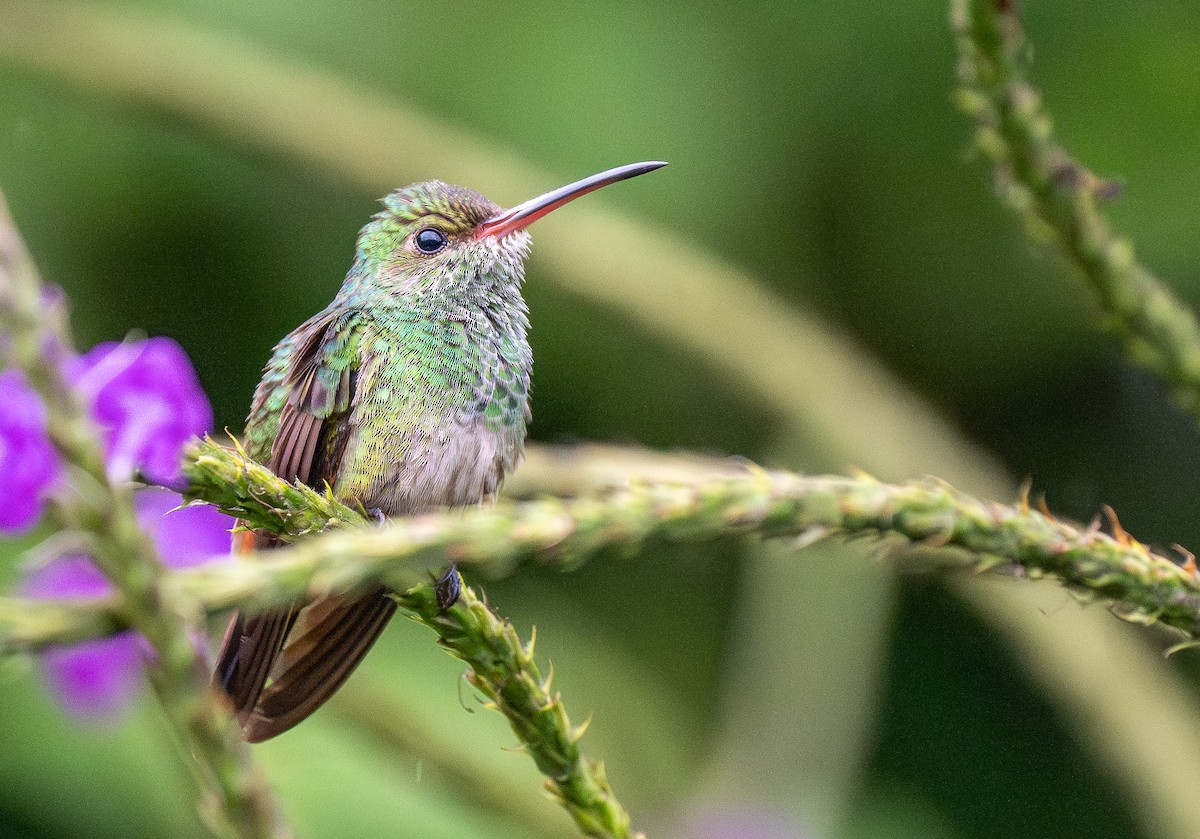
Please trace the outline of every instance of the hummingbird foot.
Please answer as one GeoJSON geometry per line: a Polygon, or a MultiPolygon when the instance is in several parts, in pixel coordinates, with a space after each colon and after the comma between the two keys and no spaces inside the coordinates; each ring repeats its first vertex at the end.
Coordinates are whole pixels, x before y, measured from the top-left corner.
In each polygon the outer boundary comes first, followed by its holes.
{"type": "Polygon", "coordinates": [[[378,507],[374,507],[365,511],[370,518],[373,519],[377,526],[381,526],[386,522],[387,518],[382,509],[378,507]]]}
{"type": "Polygon", "coordinates": [[[434,584],[435,595],[440,611],[444,612],[456,603],[460,595],[462,583],[461,578],[457,571],[455,564],[451,564],[445,572],[434,584]]]}

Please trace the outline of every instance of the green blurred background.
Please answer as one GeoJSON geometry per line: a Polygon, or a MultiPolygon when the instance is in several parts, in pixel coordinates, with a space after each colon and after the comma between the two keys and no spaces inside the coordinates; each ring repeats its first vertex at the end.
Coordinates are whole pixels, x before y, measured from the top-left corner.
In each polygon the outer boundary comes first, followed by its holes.
{"type": "MultiPolygon", "coordinates": [[[[584,199],[748,272],[780,309],[845,331],[1006,470],[1009,488],[1028,475],[1056,512],[1084,521],[1110,503],[1128,530],[1147,543],[1200,545],[1191,499],[1200,492],[1200,452],[1195,429],[1099,330],[1095,306],[1055,255],[1032,245],[992,196],[983,166],[966,158],[970,125],[952,106],[953,47],[943,3],[555,4],[164,0],[59,7],[0,0],[0,185],[45,276],[67,289],[81,347],[136,331],[175,336],[192,355],[222,426],[237,432],[272,343],[329,300],[349,263],[355,234],[388,184],[448,175],[438,158],[398,148],[365,180],[199,103],[208,80],[205,64],[165,102],[119,56],[164,28],[219,65],[234,54],[295,71],[300,98],[315,77],[331,78],[373,103],[455,126],[445,156],[481,153],[506,174],[479,186],[504,205],[605,167],[642,159],[670,160],[669,169],[584,199]],[[113,86],[52,69],[57,60],[121,80],[113,86]]],[[[594,717],[585,745],[606,763],[615,789],[651,836],[1152,837],[1155,823],[1119,765],[1087,742],[1106,734],[1029,674],[1039,666],[931,575],[890,581],[861,553],[814,591],[754,547],[726,544],[595,562],[569,575],[535,568],[484,588],[525,635],[533,624],[574,718],[594,717]],[[716,832],[723,812],[742,828],[716,832]]],[[[499,716],[483,711],[423,629],[397,620],[339,704],[259,751],[301,836],[529,836],[529,825],[478,802],[460,780],[464,765],[508,777],[552,826],[557,817],[499,716]],[[363,707],[411,720],[422,745],[386,743],[370,730],[363,707]]],[[[1065,144],[1098,173],[1127,181],[1110,214],[1153,268],[1187,298],[1200,296],[1194,233],[1200,193],[1200,5],[1065,0],[1027,4],[1037,75],[1065,144]]],[[[793,433],[810,418],[784,415],[731,373],[636,319],[553,280],[538,247],[570,220],[535,226],[528,285],[536,363],[532,438],[546,443],[598,439],[734,453],[797,469],[881,469],[896,452],[831,450],[793,433]]],[[[150,702],[112,729],[86,730],[51,706],[29,661],[0,664],[0,837],[199,835],[182,764],[150,702]]],[[[869,407],[874,393],[853,359],[838,382],[869,407]]],[[[904,454],[920,473],[942,473],[934,443],[904,454]]],[[[1158,668],[1167,681],[1199,670],[1193,650],[1158,668]]],[[[1054,609],[1021,617],[1050,624],[1078,607],[1063,593],[1054,609]]],[[[1122,625],[1153,657],[1162,637],[1122,625]]],[[[820,574],[825,552],[785,560],[820,574]]],[[[0,568],[10,580],[20,557],[0,545],[0,568]]],[[[794,396],[820,405],[828,394],[816,386],[794,396]]],[[[711,343],[743,340],[710,323],[711,343]]],[[[673,301],[681,313],[700,303],[684,294],[673,301]]],[[[346,166],[372,172],[369,155],[346,166]]],[[[620,281],[654,285],[653,274],[620,281]]]]}

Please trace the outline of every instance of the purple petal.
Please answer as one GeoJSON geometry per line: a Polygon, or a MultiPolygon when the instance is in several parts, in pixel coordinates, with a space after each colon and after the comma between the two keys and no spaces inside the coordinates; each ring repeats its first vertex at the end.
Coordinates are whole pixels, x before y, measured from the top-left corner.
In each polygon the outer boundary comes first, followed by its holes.
{"type": "MultiPolygon", "coordinates": [[[[178,494],[159,488],[146,488],[135,493],[137,516],[143,530],[151,536],[165,564],[177,568],[185,568],[228,557],[230,553],[230,532],[235,520],[206,505],[179,507],[183,500],[178,494]]],[[[86,555],[72,554],[60,556],[32,570],[27,574],[21,587],[23,593],[33,598],[50,599],[104,596],[112,591],[110,584],[86,555]]]]}
{"type": "Polygon", "coordinates": [[[144,530],[151,535],[165,564],[174,568],[185,568],[228,557],[230,553],[230,531],[236,521],[209,505],[178,506],[184,502],[179,494],[158,488],[148,488],[138,492],[135,499],[138,518],[144,530]]]}
{"type": "MultiPolygon", "coordinates": [[[[72,714],[90,721],[115,721],[137,692],[140,679],[140,660],[137,637],[129,632],[108,638],[94,640],[67,647],[48,650],[39,657],[43,677],[60,703],[72,714]]],[[[103,596],[111,591],[111,586],[86,555],[64,555],[32,570],[22,583],[21,590],[26,596],[43,599],[62,599],[103,596]]]]}
{"type": "Polygon", "coordinates": [[[58,456],[47,435],[45,409],[36,393],[28,386],[18,370],[0,370],[0,484],[0,531],[14,532],[24,530],[36,522],[40,515],[43,500],[59,471],[58,456]]]}
{"type": "Polygon", "coordinates": [[[112,589],[109,583],[86,555],[74,554],[58,557],[45,564],[30,571],[20,587],[23,594],[36,599],[59,599],[101,597],[110,593],[112,589]]]}
{"type": "Polygon", "coordinates": [[[42,673],[59,702],[73,715],[92,722],[110,723],[115,721],[136,697],[141,685],[142,658],[137,637],[130,633],[123,633],[112,637],[86,642],[69,647],[50,650],[41,656],[42,673]]]}
{"type": "MultiPolygon", "coordinates": [[[[107,638],[46,652],[41,658],[42,672],[53,693],[70,713],[90,721],[114,720],[136,696],[141,684],[141,637],[128,632],[107,638]]],[[[165,489],[149,488],[136,492],[135,503],[139,524],[153,539],[165,563],[178,569],[229,556],[231,519],[207,505],[178,508],[182,497],[165,489]]],[[[45,599],[61,599],[104,596],[113,589],[87,555],[63,555],[29,572],[20,588],[26,596],[45,599]]]]}
{"type": "Polygon", "coordinates": [[[212,429],[212,410],[186,354],[176,342],[168,338],[158,337],[142,341],[100,344],[68,365],[68,377],[91,406],[93,417],[105,432],[108,472],[113,479],[127,479],[139,468],[152,482],[175,484],[182,478],[179,462],[182,445],[187,441],[212,429]]]}

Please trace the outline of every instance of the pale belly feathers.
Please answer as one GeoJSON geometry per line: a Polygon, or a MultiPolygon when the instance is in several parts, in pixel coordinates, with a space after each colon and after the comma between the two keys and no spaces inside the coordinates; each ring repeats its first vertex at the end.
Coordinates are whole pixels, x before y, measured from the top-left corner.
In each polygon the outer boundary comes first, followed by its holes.
{"type": "Polygon", "coordinates": [[[386,427],[364,435],[361,425],[355,425],[352,415],[345,461],[351,468],[342,470],[342,475],[360,475],[359,481],[339,479],[334,488],[336,496],[357,498],[365,509],[388,515],[400,515],[444,507],[472,505],[491,499],[499,489],[504,477],[516,467],[523,455],[524,427],[491,428],[479,417],[460,417],[452,421],[432,419],[390,435],[386,427]],[[385,452],[390,453],[389,462],[383,462],[385,452]]]}

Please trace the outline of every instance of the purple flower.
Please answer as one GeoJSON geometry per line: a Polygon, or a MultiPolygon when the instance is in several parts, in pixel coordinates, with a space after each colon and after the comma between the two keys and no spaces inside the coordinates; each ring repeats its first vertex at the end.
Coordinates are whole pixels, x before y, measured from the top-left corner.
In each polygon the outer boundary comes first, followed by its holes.
{"type": "Polygon", "coordinates": [[[207,432],[213,423],[212,410],[186,354],[174,340],[157,336],[143,341],[101,344],[67,364],[67,378],[90,405],[92,414],[105,436],[107,472],[112,480],[127,480],[138,469],[152,482],[178,486],[182,478],[179,460],[181,447],[189,439],[207,432]]]}
{"type": "MultiPolygon", "coordinates": [[[[74,715],[94,721],[114,720],[136,695],[141,678],[141,661],[147,650],[140,637],[128,632],[113,637],[47,651],[40,660],[47,681],[64,706],[74,715]]],[[[178,508],[181,496],[156,487],[138,491],[135,501],[139,523],[152,538],[165,563],[172,568],[186,568],[229,555],[229,532],[234,520],[207,505],[178,508]]],[[[22,586],[25,595],[46,599],[102,596],[112,591],[110,585],[85,555],[62,556],[31,572],[22,586]]]]}
{"type": "MultiPolygon", "coordinates": [[[[180,450],[186,440],[210,430],[213,412],[186,355],[176,342],[165,337],[100,345],[84,355],[72,358],[59,344],[46,346],[47,357],[63,367],[68,383],[80,394],[104,436],[107,475],[114,481],[125,481],[140,470],[152,483],[175,484],[181,483],[180,450]]],[[[21,530],[37,520],[43,498],[52,489],[61,472],[58,457],[47,436],[45,407],[17,371],[0,371],[0,530],[21,530]]],[[[71,712],[90,718],[111,718],[134,697],[140,680],[141,660],[148,652],[143,640],[130,633],[48,652],[41,659],[48,683],[71,712]]],[[[165,563],[178,569],[228,554],[231,519],[206,506],[176,509],[182,498],[161,488],[139,491],[134,501],[140,525],[154,540],[165,563]]],[[[22,588],[27,595],[44,599],[104,596],[112,588],[86,555],[60,556],[29,574],[22,588]]],[[[51,315],[62,307],[61,293],[44,298],[51,315]]]]}
{"type": "Polygon", "coordinates": [[[45,409],[37,395],[26,383],[22,375],[17,370],[2,370],[0,374],[0,499],[0,531],[14,532],[24,530],[36,522],[40,514],[42,500],[59,472],[58,456],[47,435],[45,409]]]}
{"type": "MultiPolygon", "coordinates": [[[[186,354],[175,341],[162,337],[133,342],[103,344],[65,362],[66,377],[90,407],[91,414],[104,435],[107,471],[111,480],[126,481],[139,469],[150,482],[176,486],[181,483],[180,452],[184,442],[211,429],[213,412],[186,354]]],[[[1,370],[0,383],[0,532],[18,532],[31,526],[39,516],[42,502],[60,473],[58,457],[47,436],[45,409],[37,394],[27,386],[19,370],[1,370]]],[[[53,351],[56,360],[66,353],[53,351]]]]}
{"type": "MultiPolygon", "coordinates": [[[[94,720],[114,719],[120,710],[131,702],[136,694],[141,666],[138,637],[131,633],[122,633],[110,638],[88,641],[74,646],[49,649],[42,654],[40,661],[44,676],[62,704],[74,715],[94,720]]],[[[70,555],[57,558],[29,575],[23,585],[23,594],[40,599],[62,599],[103,596],[111,591],[110,585],[85,555],[70,555]]]]}

